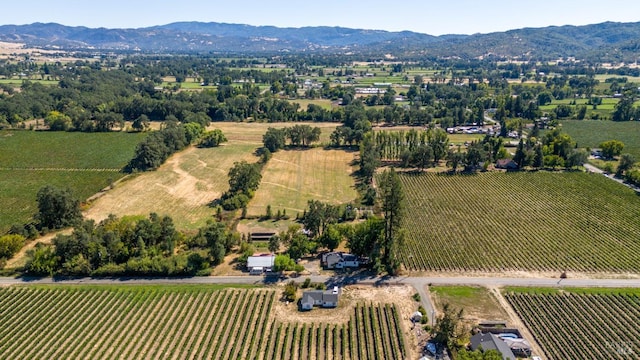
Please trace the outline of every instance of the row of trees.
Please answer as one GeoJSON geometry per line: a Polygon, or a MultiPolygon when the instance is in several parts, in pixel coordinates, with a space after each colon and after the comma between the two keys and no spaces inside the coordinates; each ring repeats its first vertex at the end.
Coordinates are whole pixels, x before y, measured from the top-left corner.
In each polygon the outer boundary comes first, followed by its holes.
{"type": "Polygon", "coordinates": [[[210,266],[221,263],[225,255],[238,241],[238,237],[227,230],[223,223],[210,222],[194,236],[189,236],[176,230],[172,218],[151,213],[148,218],[136,217],[117,218],[113,215],[98,224],[91,220],[83,221],[76,225],[71,235],[58,235],[54,238],[52,246],[39,244],[27,253],[26,272],[30,274],[45,275],[61,274],[66,275],[171,275],[208,274],[210,266]]]}
{"type": "Polygon", "coordinates": [[[290,127],[280,128],[268,128],[266,132],[263,136],[263,147],[271,152],[275,152],[285,147],[288,139],[291,146],[297,147],[300,146],[305,147],[309,146],[320,139],[321,129],[318,127],[312,127],[309,125],[302,125],[298,124],[290,127]]]}

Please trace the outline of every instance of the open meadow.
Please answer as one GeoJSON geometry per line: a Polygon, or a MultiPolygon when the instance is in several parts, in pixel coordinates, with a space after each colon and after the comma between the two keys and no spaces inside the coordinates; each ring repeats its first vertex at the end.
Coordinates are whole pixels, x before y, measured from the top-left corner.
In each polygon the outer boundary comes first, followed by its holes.
{"type": "Polygon", "coordinates": [[[321,148],[313,148],[304,150],[286,150],[275,152],[263,171],[263,176],[260,186],[248,207],[248,215],[253,216],[264,215],[267,205],[271,205],[272,211],[285,210],[291,216],[304,211],[309,200],[318,200],[336,205],[350,202],[356,199],[357,195],[353,174],[355,168],[352,164],[357,154],[355,151],[335,150],[325,150],[321,148]]]}
{"type": "Polygon", "coordinates": [[[439,311],[442,311],[444,304],[449,304],[452,308],[459,309],[463,309],[463,320],[470,326],[474,326],[483,321],[493,321],[500,320],[504,321],[508,320],[508,316],[495,297],[490,292],[486,287],[468,286],[440,285],[442,286],[430,286],[429,288],[434,304],[439,311]]]}
{"type": "Polygon", "coordinates": [[[552,173],[548,172],[534,172],[498,173],[492,172],[473,175],[423,174],[400,174],[407,202],[407,215],[402,223],[407,235],[401,257],[408,270],[415,271],[501,272],[510,271],[536,271],[559,274],[563,271],[591,272],[634,273],[640,268],[640,244],[637,236],[640,232],[640,204],[638,196],[634,191],[603,176],[579,172],[552,173]]]}
{"type": "Polygon", "coordinates": [[[412,351],[407,346],[404,320],[407,316],[396,304],[343,299],[337,309],[317,309],[301,314],[291,303],[288,317],[276,317],[280,308],[286,306],[278,299],[279,291],[268,288],[222,288],[218,286],[119,286],[33,286],[11,287],[0,290],[0,313],[4,315],[0,329],[0,357],[37,359],[68,358],[113,359],[119,358],[214,359],[355,359],[408,359],[412,351]],[[333,319],[333,312],[345,313],[345,321],[333,319]],[[314,313],[324,315],[320,321],[315,318],[314,313]],[[287,319],[297,317],[301,320],[291,321],[287,319]]]}
{"type": "Polygon", "coordinates": [[[503,295],[522,320],[544,352],[547,359],[637,359],[640,354],[640,332],[637,321],[640,316],[640,289],[579,289],[565,288],[561,290],[536,288],[506,288],[503,295]]]}
{"type": "MultiPolygon", "coordinates": [[[[158,170],[142,173],[120,184],[92,203],[89,209],[85,211],[85,216],[99,221],[111,214],[119,216],[130,215],[147,215],[152,212],[172,217],[178,229],[194,230],[204,225],[216,212],[210,204],[228,190],[228,172],[235,162],[244,161],[251,163],[258,161],[255,151],[262,146],[262,136],[269,127],[284,127],[293,125],[285,123],[272,124],[262,123],[213,123],[211,128],[221,129],[229,141],[215,148],[198,148],[193,146],[173,155],[158,170]]],[[[337,124],[311,124],[323,128],[321,140],[326,141],[337,124]]]]}
{"type": "Polygon", "coordinates": [[[632,154],[636,159],[640,159],[640,121],[617,122],[609,121],[572,120],[570,121],[561,121],[563,131],[570,135],[577,143],[579,147],[584,147],[597,148],[601,142],[609,140],[617,140],[622,141],[625,145],[623,152],[632,154]]]}
{"type": "Polygon", "coordinates": [[[37,212],[36,195],[39,189],[46,185],[53,185],[59,187],[70,187],[77,198],[84,200],[126,175],[121,170],[133,155],[136,144],[142,140],[145,134],[117,132],[111,133],[49,132],[19,131],[0,131],[0,203],[4,205],[0,210],[0,233],[6,231],[12,224],[25,222],[37,212]]]}

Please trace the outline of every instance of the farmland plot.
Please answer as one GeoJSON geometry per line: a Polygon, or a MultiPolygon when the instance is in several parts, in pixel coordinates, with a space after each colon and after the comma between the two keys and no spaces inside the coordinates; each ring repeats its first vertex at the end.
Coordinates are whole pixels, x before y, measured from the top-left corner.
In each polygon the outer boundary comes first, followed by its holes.
{"type": "Polygon", "coordinates": [[[637,290],[605,290],[601,292],[597,290],[581,291],[566,290],[561,292],[550,289],[546,291],[521,289],[514,291],[507,291],[505,297],[524,322],[542,348],[547,358],[551,360],[560,359],[637,359],[640,355],[640,332],[637,321],[640,317],[640,295],[637,290]]]}
{"type": "Polygon", "coordinates": [[[314,149],[280,151],[276,152],[263,171],[263,176],[260,186],[248,208],[248,215],[258,216],[264,214],[266,206],[270,204],[274,212],[282,209],[292,216],[297,212],[302,213],[306,207],[309,200],[318,200],[336,205],[353,201],[357,196],[353,175],[354,169],[351,163],[355,157],[355,153],[342,150],[325,150],[321,148],[312,148],[314,149]]]}
{"type": "Polygon", "coordinates": [[[21,224],[26,222],[37,212],[36,195],[39,189],[48,184],[63,188],[70,187],[77,198],[84,200],[126,175],[121,170],[132,156],[136,145],[147,134],[130,134],[122,132],[104,133],[9,131],[0,131],[0,202],[3,206],[0,210],[0,233],[4,233],[13,224],[21,224]]]}
{"type": "Polygon", "coordinates": [[[400,175],[407,200],[407,213],[403,225],[406,230],[406,244],[402,252],[402,261],[410,271],[537,271],[560,272],[565,270],[585,272],[637,272],[640,267],[640,246],[637,236],[640,232],[640,201],[633,191],[602,176],[584,173],[484,173],[466,176],[454,176],[439,174],[400,175]]]}
{"type": "Polygon", "coordinates": [[[215,286],[181,286],[173,287],[151,286],[84,286],[35,287],[25,286],[0,289],[0,313],[3,319],[0,329],[0,358],[24,358],[35,359],[70,358],[112,359],[116,358],[229,359],[402,359],[408,356],[397,306],[385,304],[357,304],[347,324],[280,322],[272,313],[278,291],[267,289],[220,288],[215,286]]]}

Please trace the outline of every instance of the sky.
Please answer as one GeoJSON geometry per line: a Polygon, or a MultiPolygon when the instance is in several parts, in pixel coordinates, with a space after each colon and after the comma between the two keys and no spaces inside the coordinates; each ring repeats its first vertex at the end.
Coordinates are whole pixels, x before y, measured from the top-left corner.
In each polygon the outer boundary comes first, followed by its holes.
{"type": "Polygon", "coordinates": [[[384,1],[376,0],[357,1],[351,0],[223,0],[114,0],[100,1],[78,0],[30,0],[26,2],[4,0],[0,13],[0,25],[19,25],[37,22],[54,22],[70,26],[77,26],[117,28],[136,28],[166,24],[179,21],[217,22],[285,27],[322,26],[339,26],[352,28],[397,31],[408,30],[432,35],[485,33],[530,27],[595,24],[607,21],[624,22],[640,22],[640,0],[537,0],[533,1],[511,0],[388,0],[384,1]]]}

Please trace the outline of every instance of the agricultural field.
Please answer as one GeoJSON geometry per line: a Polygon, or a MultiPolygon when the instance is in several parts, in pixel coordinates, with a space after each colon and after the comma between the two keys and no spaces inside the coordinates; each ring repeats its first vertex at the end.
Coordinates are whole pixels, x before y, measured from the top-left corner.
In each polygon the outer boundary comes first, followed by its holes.
{"type": "Polygon", "coordinates": [[[508,271],[534,271],[558,274],[563,271],[587,272],[636,273],[640,267],[640,243],[636,240],[640,229],[640,203],[634,191],[603,176],[579,172],[552,173],[548,172],[534,172],[501,173],[492,172],[473,175],[423,174],[400,174],[406,198],[406,215],[403,224],[406,234],[405,244],[400,257],[409,271],[503,272],[508,271]]]}
{"type": "Polygon", "coordinates": [[[625,122],[576,120],[570,121],[561,121],[563,131],[570,135],[577,143],[579,147],[584,147],[597,148],[602,141],[613,140],[617,140],[621,141],[626,145],[622,153],[630,153],[640,160],[640,122],[636,121],[625,122]]]}
{"type": "Polygon", "coordinates": [[[253,216],[264,215],[267,205],[271,205],[274,213],[278,210],[285,210],[291,217],[298,213],[302,214],[309,200],[318,200],[333,204],[341,204],[350,202],[355,200],[357,196],[353,174],[356,169],[352,164],[357,154],[355,151],[335,150],[325,150],[321,147],[303,150],[284,150],[276,152],[263,170],[263,176],[260,186],[248,207],[248,215],[253,216]]]}
{"type": "MultiPolygon", "coordinates": [[[[172,217],[178,229],[187,230],[194,230],[204,225],[215,213],[215,209],[209,205],[228,189],[228,172],[235,162],[246,161],[250,163],[258,161],[255,151],[262,146],[262,136],[269,127],[284,127],[293,125],[286,123],[269,124],[265,123],[213,123],[210,129],[216,128],[221,129],[229,141],[216,148],[203,148],[191,147],[172,156],[157,170],[140,174],[120,184],[95,201],[85,213],[86,217],[99,221],[111,214],[119,216],[130,215],[147,215],[152,212],[172,217]]],[[[327,141],[336,124],[311,124],[322,128],[321,141],[327,141]]]]}
{"type": "Polygon", "coordinates": [[[529,329],[549,360],[562,359],[637,359],[640,355],[640,332],[637,321],[640,316],[640,292],[637,288],[632,290],[598,289],[525,289],[506,289],[505,297],[529,329]]]}
{"type": "Polygon", "coordinates": [[[145,134],[131,134],[122,132],[104,133],[10,131],[0,131],[0,203],[4,205],[0,211],[0,233],[6,231],[12,224],[25,222],[37,212],[36,195],[39,189],[48,184],[60,187],[70,187],[77,197],[84,200],[124,176],[121,170],[133,155],[136,144],[142,140],[145,134]]]}
{"type": "Polygon", "coordinates": [[[72,358],[111,359],[117,358],[238,359],[371,359],[383,357],[387,359],[406,359],[408,355],[398,307],[387,304],[359,304],[349,310],[351,315],[348,321],[340,324],[323,321],[310,323],[280,321],[274,317],[273,310],[277,302],[278,291],[268,289],[246,289],[199,285],[195,286],[39,286],[10,287],[0,290],[0,311],[4,320],[0,328],[0,357],[37,359],[72,358]]]}

